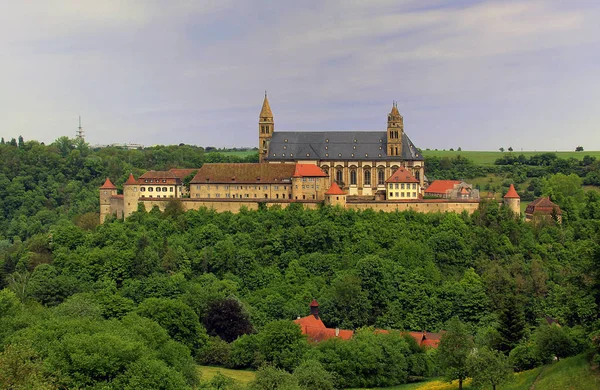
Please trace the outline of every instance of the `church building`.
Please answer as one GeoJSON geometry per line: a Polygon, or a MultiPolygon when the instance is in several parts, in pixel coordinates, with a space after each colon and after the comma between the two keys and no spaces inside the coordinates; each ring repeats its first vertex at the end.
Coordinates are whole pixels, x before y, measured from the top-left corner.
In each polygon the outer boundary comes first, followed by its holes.
{"type": "Polygon", "coordinates": [[[386,180],[401,167],[417,179],[420,189],[424,188],[424,157],[404,132],[404,122],[395,102],[387,118],[387,131],[334,131],[312,132],[297,131],[289,132],[276,132],[273,115],[266,93],[259,118],[259,162],[316,164],[329,176],[329,184],[337,183],[348,195],[371,196],[386,192],[386,180]]]}

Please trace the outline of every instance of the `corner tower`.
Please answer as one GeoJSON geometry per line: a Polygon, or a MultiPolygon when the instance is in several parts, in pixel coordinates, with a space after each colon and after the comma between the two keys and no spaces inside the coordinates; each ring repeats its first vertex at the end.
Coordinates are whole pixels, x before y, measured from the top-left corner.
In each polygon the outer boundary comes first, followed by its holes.
{"type": "Polygon", "coordinates": [[[400,114],[397,108],[397,104],[394,102],[391,112],[388,114],[387,135],[387,153],[388,157],[393,157],[398,156],[399,158],[402,154],[402,136],[404,131],[403,122],[403,118],[400,114]]]}
{"type": "Polygon", "coordinates": [[[113,195],[117,195],[117,189],[111,181],[107,177],[105,183],[99,188],[100,194],[100,224],[102,224],[108,215],[112,214],[114,212],[111,208],[111,198],[113,195]]]}
{"type": "Polygon", "coordinates": [[[123,185],[124,204],[123,209],[123,214],[125,219],[130,215],[137,210],[138,204],[138,200],[140,196],[139,190],[139,186],[138,182],[134,177],[132,173],[130,173],[129,177],[123,185]]]}
{"type": "Polygon", "coordinates": [[[509,189],[503,198],[504,205],[506,205],[515,215],[520,216],[520,197],[515,189],[513,184],[510,184],[509,189]]]}
{"type": "Polygon", "coordinates": [[[259,117],[259,162],[263,162],[268,155],[269,149],[269,144],[273,134],[274,130],[274,121],[272,112],[268,100],[266,90],[265,95],[261,111],[259,117]]]}

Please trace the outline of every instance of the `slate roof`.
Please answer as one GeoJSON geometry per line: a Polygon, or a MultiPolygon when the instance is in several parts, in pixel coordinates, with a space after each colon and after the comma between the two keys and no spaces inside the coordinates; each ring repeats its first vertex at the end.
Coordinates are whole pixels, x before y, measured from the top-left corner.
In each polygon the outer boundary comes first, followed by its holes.
{"type": "MultiPolygon", "coordinates": [[[[387,131],[334,131],[312,132],[279,132],[275,131],[269,145],[269,152],[265,159],[269,161],[327,160],[369,160],[373,161],[392,160],[397,160],[398,156],[387,156],[387,131]]],[[[401,160],[408,160],[423,161],[423,156],[404,132],[402,138],[402,149],[401,160]]]]}

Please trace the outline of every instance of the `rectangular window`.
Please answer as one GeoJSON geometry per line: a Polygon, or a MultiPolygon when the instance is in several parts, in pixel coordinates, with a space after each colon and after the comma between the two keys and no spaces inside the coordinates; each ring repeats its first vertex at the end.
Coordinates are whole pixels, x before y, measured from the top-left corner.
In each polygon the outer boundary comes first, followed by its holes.
{"type": "Polygon", "coordinates": [[[269,189],[267,188],[269,187],[265,185],[263,188],[265,190],[269,189]]]}
{"type": "Polygon", "coordinates": [[[393,193],[391,192],[389,192],[389,198],[392,198],[393,197],[393,193]]]}
{"type": "Polygon", "coordinates": [[[199,194],[195,194],[195,197],[198,198],[201,196],[199,194]]]}
{"type": "Polygon", "coordinates": [[[395,185],[395,189],[399,189],[399,185],[397,182],[395,185]]]}
{"type": "Polygon", "coordinates": [[[278,184],[277,186],[276,184],[274,187],[275,190],[278,190],[279,188],[278,184]]]}
{"type": "Polygon", "coordinates": [[[403,182],[401,185],[401,189],[405,189],[405,185],[403,182]]]}
{"type": "Polygon", "coordinates": [[[228,190],[229,189],[229,185],[225,185],[225,188],[223,189],[228,190]]]}
{"type": "Polygon", "coordinates": [[[412,189],[416,189],[416,183],[413,183],[412,185],[412,189]]]}
{"type": "Polygon", "coordinates": [[[220,198],[220,195],[222,194],[218,193],[214,196],[216,196],[216,198],[220,198]]]}
{"type": "Polygon", "coordinates": [[[417,197],[416,192],[413,192],[412,195],[415,199],[417,197]]]}
{"type": "Polygon", "coordinates": [[[208,187],[205,189],[210,190],[210,185],[205,186],[208,187]]]}
{"type": "Polygon", "coordinates": [[[405,192],[401,192],[401,197],[405,197],[405,192]]]}
{"type": "Polygon", "coordinates": [[[207,198],[210,198],[211,196],[210,192],[208,195],[207,193],[207,198]]]}
{"type": "Polygon", "coordinates": [[[227,198],[230,198],[230,194],[226,193],[228,194],[225,194],[226,199],[227,198]]]}
{"type": "Polygon", "coordinates": [[[170,192],[173,192],[173,187],[169,187],[170,192]]]}

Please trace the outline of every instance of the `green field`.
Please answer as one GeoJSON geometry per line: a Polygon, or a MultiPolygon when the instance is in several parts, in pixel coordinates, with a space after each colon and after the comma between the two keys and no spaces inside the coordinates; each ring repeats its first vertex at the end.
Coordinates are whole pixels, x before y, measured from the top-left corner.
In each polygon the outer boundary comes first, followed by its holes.
{"type": "MultiPolygon", "coordinates": [[[[596,390],[600,389],[600,373],[598,368],[592,369],[585,354],[565,359],[553,364],[514,374],[511,381],[497,388],[499,390],[528,390],[532,389],[541,390],[596,390]]],[[[414,383],[385,388],[389,390],[451,390],[458,389],[457,382],[450,384],[440,379],[435,379],[418,383],[414,383]]],[[[463,387],[463,389],[471,389],[467,381],[463,387]]]]}
{"type": "Polygon", "coordinates": [[[211,380],[218,372],[232,379],[237,383],[245,385],[254,380],[255,376],[255,372],[247,370],[237,370],[229,369],[221,367],[205,366],[198,366],[198,370],[201,374],[201,378],[202,382],[207,382],[211,380]]]}
{"type": "MultiPolygon", "coordinates": [[[[423,155],[426,157],[454,157],[460,155],[471,160],[478,165],[493,165],[496,160],[510,152],[490,151],[457,151],[435,150],[423,150],[423,155]]],[[[568,151],[553,152],[555,151],[513,151],[512,154],[517,155],[523,154],[527,157],[549,152],[554,153],[560,158],[567,159],[572,157],[580,160],[587,155],[600,158],[600,151],[586,151],[582,152],[568,151]]]]}
{"type": "MultiPolygon", "coordinates": [[[[553,364],[514,374],[510,382],[498,387],[498,390],[528,390],[532,389],[543,390],[595,390],[600,389],[600,373],[598,368],[592,369],[585,353],[574,357],[564,359],[553,364]]],[[[218,372],[232,379],[239,384],[246,385],[255,378],[255,372],[246,370],[235,370],[218,367],[206,366],[197,366],[203,382],[209,382],[218,372]]],[[[378,389],[397,390],[450,390],[459,389],[456,381],[449,383],[440,378],[434,378],[426,381],[378,389]]],[[[469,379],[463,383],[463,389],[470,389],[469,379]]],[[[358,390],[369,390],[367,389],[354,389],[358,390]]]]}

